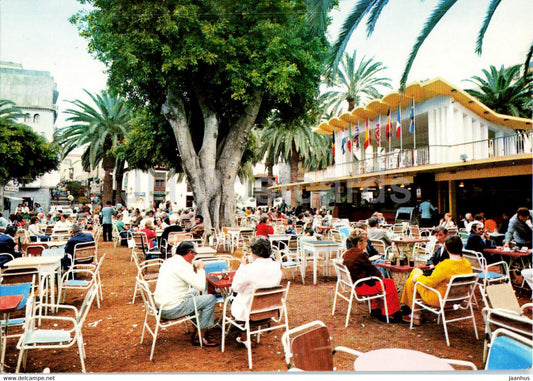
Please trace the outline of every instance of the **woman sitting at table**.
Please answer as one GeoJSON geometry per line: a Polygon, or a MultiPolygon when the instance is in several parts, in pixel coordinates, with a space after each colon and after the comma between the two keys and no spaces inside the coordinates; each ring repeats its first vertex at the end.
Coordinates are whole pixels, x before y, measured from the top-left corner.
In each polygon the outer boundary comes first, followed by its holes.
{"type": "MultiPolygon", "coordinates": [[[[389,315],[389,322],[395,323],[401,321],[400,307],[397,289],[393,279],[383,278],[382,274],[379,269],[371,263],[378,258],[370,257],[366,251],[367,245],[367,234],[364,229],[356,228],[350,232],[349,239],[352,246],[346,251],[343,257],[343,263],[349,271],[353,282],[359,279],[374,276],[382,279],[385,289],[388,317],[389,315]]],[[[365,282],[355,290],[359,296],[364,296],[373,295],[383,291],[380,283],[371,280],[365,282]]],[[[386,321],[385,311],[385,307],[382,299],[373,299],[371,302],[371,315],[378,318],[381,321],[386,321]]]]}
{"type": "MultiPolygon", "coordinates": [[[[282,276],[282,272],[280,264],[271,258],[271,243],[266,237],[260,236],[251,240],[250,247],[252,252],[251,256],[252,262],[248,264],[248,257],[244,255],[241,259],[241,263],[235,274],[232,283],[232,288],[237,294],[231,305],[231,312],[235,319],[242,321],[247,320],[247,311],[251,304],[254,290],[261,288],[267,288],[279,286],[282,276]]],[[[246,334],[244,331],[236,341],[246,344],[246,334]]]]}
{"type": "Polygon", "coordinates": [[[256,236],[261,236],[268,237],[268,235],[274,234],[274,230],[272,226],[273,225],[268,224],[269,217],[265,216],[261,216],[260,222],[256,227],[256,236]]]}
{"type": "Polygon", "coordinates": [[[442,218],[438,226],[441,226],[447,229],[454,228],[456,227],[452,219],[452,217],[451,213],[445,213],[443,219],[442,218]]]}
{"type": "Polygon", "coordinates": [[[152,222],[151,220],[146,220],[144,228],[139,231],[146,233],[148,244],[149,249],[153,249],[154,247],[154,242],[155,242],[157,246],[157,236],[153,227],[152,222]]]}
{"type": "Polygon", "coordinates": [[[34,216],[30,218],[30,224],[28,227],[28,231],[30,235],[30,241],[35,242],[39,239],[42,241],[48,241],[50,240],[50,236],[46,235],[44,235],[38,223],[38,217],[34,216]]]}
{"type": "MultiPolygon", "coordinates": [[[[412,271],[404,286],[401,302],[405,305],[401,310],[405,313],[402,319],[406,322],[410,322],[410,317],[414,287],[415,282],[419,282],[425,285],[435,289],[443,296],[446,292],[450,280],[453,276],[473,273],[470,263],[462,257],[463,245],[461,239],[458,235],[450,235],[445,240],[445,248],[448,253],[449,258],[438,263],[430,276],[424,276],[422,271],[418,267],[412,271]]],[[[438,296],[433,292],[420,286],[417,291],[424,302],[432,306],[439,307],[439,303],[438,296]]],[[[420,313],[416,313],[413,317],[413,324],[420,325],[422,321],[420,313]]]]}

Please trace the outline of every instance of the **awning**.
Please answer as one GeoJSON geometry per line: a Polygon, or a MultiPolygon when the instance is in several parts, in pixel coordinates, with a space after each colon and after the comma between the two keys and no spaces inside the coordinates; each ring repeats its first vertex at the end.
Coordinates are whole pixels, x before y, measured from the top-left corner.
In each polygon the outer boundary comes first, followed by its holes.
{"type": "Polygon", "coordinates": [[[14,200],[20,201],[24,201],[23,198],[12,196],[8,195],[4,195],[4,198],[8,198],[14,200]]]}

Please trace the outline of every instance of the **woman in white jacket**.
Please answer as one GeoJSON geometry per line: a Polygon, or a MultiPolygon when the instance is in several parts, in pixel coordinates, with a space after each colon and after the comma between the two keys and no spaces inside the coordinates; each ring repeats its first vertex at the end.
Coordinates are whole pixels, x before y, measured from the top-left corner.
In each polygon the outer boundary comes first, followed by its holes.
{"type": "MultiPolygon", "coordinates": [[[[271,258],[271,245],[268,238],[261,236],[257,236],[252,241],[250,246],[252,251],[251,257],[253,262],[248,263],[248,259],[245,255],[241,260],[241,264],[236,272],[232,282],[232,288],[237,294],[231,306],[231,312],[235,319],[242,321],[246,320],[248,311],[251,305],[251,301],[254,290],[261,288],[267,288],[279,286],[282,276],[282,272],[280,264],[271,258]]],[[[246,334],[245,333],[236,341],[243,342],[246,340],[246,334]]]]}

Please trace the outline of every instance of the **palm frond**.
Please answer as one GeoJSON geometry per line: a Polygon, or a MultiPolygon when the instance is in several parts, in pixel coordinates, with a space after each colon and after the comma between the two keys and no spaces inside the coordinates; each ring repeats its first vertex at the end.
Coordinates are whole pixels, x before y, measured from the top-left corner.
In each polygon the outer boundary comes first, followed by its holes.
{"type": "Polygon", "coordinates": [[[488,8],[486,15],[484,19],[477,38],[475,51],[478,55],[482,55],[482,47],[484,36],[494,14],[497,8],[501,2],[501,0],[492,0],[488,8]]]}
{"type": "Polygon", "coordinates": [[[426,21],[424,26],[421,32],[417,38],[417,40],[410,53],[400,80],[400,91],[404,91],[407,80],[408,75],[418,52],[421,46],[425,40],[441,19],[458,0],[441,0],[441,1],[432,12],[432,13],[426,21]]]}

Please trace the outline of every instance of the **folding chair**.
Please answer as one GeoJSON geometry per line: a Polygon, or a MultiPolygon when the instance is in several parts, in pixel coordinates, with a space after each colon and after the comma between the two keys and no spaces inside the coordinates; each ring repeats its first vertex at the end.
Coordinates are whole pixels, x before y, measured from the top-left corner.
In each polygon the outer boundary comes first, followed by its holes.
{"type": "Polygon", "coordinates": [[[337,275],[337,280],[334,297],[332,312],[333,317],[336,308],[337,296],[348,302],[348,306],[345,324],[347,328],[350,315],[352,304],[354,298],[359,302],[367,302],[369,311],[371,313],[371,300],[376,299],[383,299],[387,324],[389,321],[388,311],[385,292],[379,292],[373,295],[369,295],[361,296],[357,294],[356,288],[369,280],[373,280],[376,282],[381,284],[381,289],[385,291],[385,287],[381,278],[375,276],[367,277],[359,279],[355,282],[353,282],[350,274],[346,266],[339,261],[332,261],[337,275]]]}
{"type": "Polygon", "coordinates": [[[137,267],[137,274],[134,292],[132,300],[132,304],[135,303],[136,296],[139,286],[138,279],[143,279],[150,286],[155,286],[157,283],[160,268],[164,260],[160,258],[155,258],[157,259],[153,259],[140,262],[136,260],[134,261],[137,267]]]}
{"type": "Polygon", "coordinates": [[[222,338],[221,351],[224,352],[226,335],[229,333],[226,330],[226,324],[229,324],[228,330],[233,326],[246,333],[247,338],[245,344],[247,348],[249,369],[252,369],[252,364],[251,339],[252,335],[257,335],[257,342],[259,343],[259,335],[264,332],[280,329],[289,330],[286,301],[290,285],[289,281],[285,287],[280,286],[271,288],[256,289],[253,293],[251,303],[247,310],[247,319],[243,322],[234,319],[228,309],[229,304],[233,300],[231,297],[226,299],[224,303],[222,325],[222,338]]]}
{"type": "Polygon", "coordinates": [[[299,254],[297,248],[297,240],[290,238],[288,245],[284,242],[280,241],[279,249],[275,248],[273,250],[273,256],[275,260],[279,263],[282,269],[290,269],[292,276],[293,280],[295,279],[294,270],[299,270],[303,284],[305,284],[305,269],[299,257],[299,254]],[[294,251],[291,247],[291,241],[296,244],[296,250],[294,251]]]}
{"type": "Polygon", "coordinates": [[[32,302],[27,304],[26,313],[27,318],[25,324],[24,333],[20,338],[16,348],[20,350],[16,370],[18,374],[21,365],[25,368],[27,355],[27,351],[34,349],[57,349],[70,348],[77,343],[80,359],[82,373],[86,372],[84,360],[86,356],[82,333],[82,329],[86,318],[92,304],[98,292],[95,285],[87,291],[83,302],[79,310],[73,306],[57,304],[43,304],[42,307],[66,310],[71,312],[73,316],[52,316],[33,314],[38,308],[31,307],[32,302]],[[44,320],[45,327],[41,328],[37,328],[36,321],[40,321],[44,320]]]}
{"type": "Polygon", "coordinates": [[[533,341],[513,332],[503,328],[498,328],[491,336],[491,342],[488,357],[485,366],[485,370],[498,370],[521,369],[531,369],[533,365],[533,341]]]}
{"type": "Polygon", "coordinates": [[[136,246],[136,250],[140,250],[144,258],[143,260],[165,257],[160,251],[156,250],[150,250],[148,245],[148,241],[146,233],[142,232],[138,232],[133,235],[135,242],[136,246]]]}
{"type": "Polygon", "coordinates": [[[97,292],[96,296],[98,308],[100,308],[100,300],[102,299],[101,292],[101,284],[99,274],[100,267],[105,257],[104,253],[94,268],[88,267],[85,265],[74,265],[62,276],[62,280],[60,288],[58,292],[60,303],[64,302],[67,290],[87,290],[87,292],[94,287],[96,288],[97,292]]]}
{"type": "Polygon", "coordinates": [[[149,285],[142,279],[138,279],[139,289],[144,303],[145,311],[145,315],[140,343],[143,343],[145,330],[153,337],[150,355],[150,361],[152,361],[159,329],[163,329],[177,324],[186,323],[186,331],[188,334],[188,328],[187,323],[190,322],[198,331],[200,346],[202,346],[202,342],[197,308],[195,299],[193,297],[194,307],[194,314],[187,315],[176,319],[170,320],[162,319],[161,314],[165,306],[163,305],[157,308],[154,300],[153,294],[150,290],[149,285]],[[152,328],[149,323],[149,319],[154,319],[155,326],[152,328]]]}
{"type": "Polygon", "coordinates": [[[485,360],[492,332],[499,328],[504,328],[521,335],[533,341],[533,321],[530,317],[526,315],[526,310],[533,307],[533,303],[527,303],[521,306],[519,304],[512,285],[507,283],[496,284],[488,285],[486,289],[485,306],[482,311],[483,318],[485,323],[485,333],[483,359],[485,360]]]}
{"type": "Polygon", "coordinates": [[[413,329],[413,317],[416,311],[426,310],[437,315],[439,322],[441,317],[447,344],[450,347],[447,328],[447,324],[453,322],[467,319],[471,319],[473,324],[476,340],[478,336],[472,304],[472,300],[474,292],[478,279],[478,274],[472,273],[473,274],[457,275],[453,276],[449,281],[445,295],[442,297],[439,291],[420,282],[414,283],[413,297],[411,318],[410,323],[410,329],[413,329]],[[438,296],[439,306],[435,307],[425,303],[419,296],[417,291],[418,287],[422,287],[434,293],[438,296]],[[447,318],[446,314],[450,315],[462,311],[469,311],[469,315],[456,317],[451,319],[447,318]]]}
{"type": "Polygon", "coordinates": [[[331,337],[325,324],[320,321],[315,321],[290,329],[283,334],[281,340],[283,345],[287,367],[290,370],[317,371],[335,371],[333,358],[336,352],[343,352],[358,356],[363,353],[343,346],[332,347],[331,337]]]}

